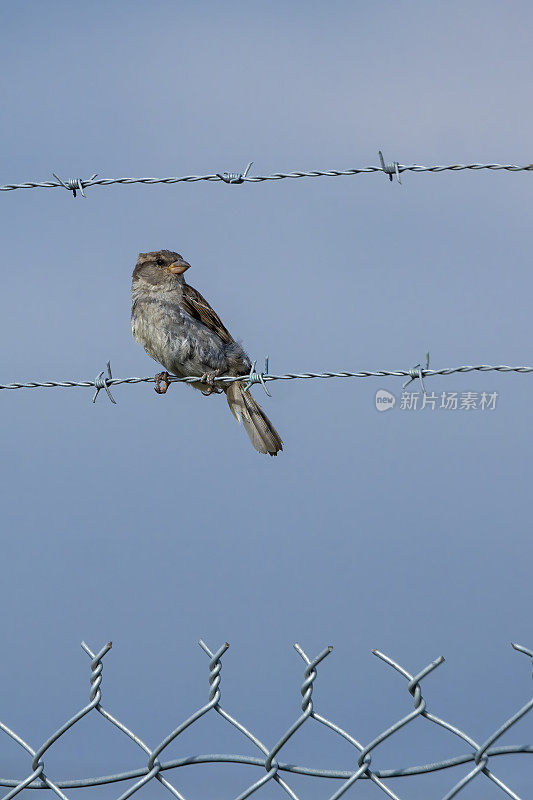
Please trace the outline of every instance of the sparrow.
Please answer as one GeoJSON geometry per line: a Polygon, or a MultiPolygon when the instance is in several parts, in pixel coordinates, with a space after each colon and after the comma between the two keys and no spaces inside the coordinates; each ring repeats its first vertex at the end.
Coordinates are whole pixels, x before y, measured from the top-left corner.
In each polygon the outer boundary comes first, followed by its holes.
{"type": "Polygon", "coordinates": [[[168,250],[140,253],[132,277],[132,300],[131,319],[133,336],[145,349],[148,355],[164,367],[164,371],[155,376],[155,391],[162,395],[168,390],[170,374],[180,377],[197,376],[199,380],[189,384],[206,395],[224,392],[231,411],[238,422],[242,422],[252,444],[258,452],[274,456],[283,449],[282,440],[270,421],[246,387],[246,374],[251,370],[251,361],[244,349],[230,334],[216,313],[200,293],[185,281],[184,274],[191,266],[179,253],[168,250]],[[215,388],[215,379],[222,375],[243,376],[243,382],[237,381],[215,388]]]}

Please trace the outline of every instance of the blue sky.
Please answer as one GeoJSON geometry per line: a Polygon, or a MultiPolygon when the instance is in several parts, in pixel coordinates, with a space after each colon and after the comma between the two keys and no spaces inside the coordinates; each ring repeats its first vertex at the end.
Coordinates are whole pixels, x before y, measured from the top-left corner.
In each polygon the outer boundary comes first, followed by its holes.
{"type": "MultiPolygon", "coordinates": [[[[78,644],[84,638],[95,650],[112,638],[104,669],[104,699],[111,710],[152,745],[208,698],[208,660],[195,643],[201,635],[213,649],[227,640],[222,689],[228,708],[270,746],[299,714],[302,662],[291,646],[297,640],[312,656],[331,643],[335,651],[319,668],[316,708],[366,742],[413,707],[403,679],[369,653],[377,646],[414,673],[443,653],[447,661],[423,683],[429,707],[482,742],[529,697],[530,666],[508,643],[532,645],[530,615],[530,375],[488,373],[427,378],[428,392],[498,392],[495,411],[375,410],[378,388],[401,395],[401,378],[271,383],[272,399],[254,390],[285,441],[285,452],[274,460],[257,455],[219,397],[206,398],[179,384],[159,398],[149,384],[115,387],[116,407],[84,388],[2,392],[3,642],[0,718],[36,747],[88,698],[88,659],[78,644]]],[[[153,375],[159,368],[130,337],[130,275],[139,250],[176,249],[193,265],[188,275],[259,364],[268,353],[272,372],[410,368],[429,350],[434,368],[467,364],[531,364],[531,173],[484,172],[403,174],[401,186],[379,174],[227,186],[221,183],[92,187],[84,200],[60,189],[2,192],[3,248],[1,380],[92,379],[111,358],[114,376],[153,375]]],[[[242,170],[252,159],[254,173],[377,165],[379,150],[402,163],[532,162],[530,3],[302,3],[50,2],[43,6],[23,0],[2,7],[1,184],[75,176],[166,176],[242,170]]],[[[99,720],[87,719],[46,755],[47,774],[57,779],[109,773],[144,765],[144,755],[99,720]]],[[[405,766],[468,752],[466,745],[418,720],[375,752],[374,767],[405,766]]],[[[262,773],[251,768],[206,766],[179,770],[173,782],[191,800],[211,793],[230,798],[262,773]]],[[[308,724],[282,752],[286,761],[350,770],[353,749],[308,724]]],[[[170,746],[168,756],[252,750],[218,720],[205,720],[170,746]]],[[[441,797],[466,770],[390,784],[403,798],[441,797]]],[[[491,765],[520,795],[532,796],[527,755],[491,765]]],[[[30,772],[29,759],[6,738],[0,741],[0,775],[19,778],[30,772]]],[[[305,798],[325,797],[329,786],[296,777],[292,784],[305,798]]],[[[504,796],[483,777],[462,794],[473,799],[504,796]]],[[[501,743],[533,742],[530,718],[525,718],[501,743]]],[[[367,782],[346,796],[379,796],[367,782]]],[[[268,785],[262,796],[278,796],[279,788],[268,785]]],[[[164,792],[151,784],[144,797],[164,792]]],[[[116,786],[101,796],[118,797],[116,786]]]]}

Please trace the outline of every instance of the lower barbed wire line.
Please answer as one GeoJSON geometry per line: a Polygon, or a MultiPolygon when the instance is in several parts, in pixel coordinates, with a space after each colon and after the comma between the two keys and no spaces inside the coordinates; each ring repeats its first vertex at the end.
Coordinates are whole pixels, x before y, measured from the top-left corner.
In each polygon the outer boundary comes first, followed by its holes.
{"type": "MultiPolygon", "coordinates": [[[[289,373],[278,375],[259,372],[237,376],[222,376],[215,378],[215,383],[230,383],[240,381],[247,381],[255,385],[263,381],[324,379],[335,378],[404,377],[418,377],[420,371],[422,377],[441,376],[473,372],[491,372],[528,374],[533,372],[533,366],[483,365],[465,365],[459,367],[436,369],[379,370],[351,372],[346,371],[326,372],[289,373]]],[[[11,390],[27,388],[96,388],[98,383],[94,380],[39,381],[17,382],[6,384],[0,384],[0,389],[11,390]]],[[[125,384],[152,383],[156,380],[153,376],[145,377],[106,378],[105,383],[109,386],[125,384]]],[[[199,376],[178,377],[173,375],[169,375],[169,383],[196,383],[200,380],[199,376]]]]}
{"type": "MultiPolygon", "coordinates": [[[[264,768],[265,760],[257,757],[234,754],[204,754],[161,762],[161,771],[176,769],[180,767],[212,763],[240,764],[264,768]]],[[[470,753],[436,762],[404,768],[372,770],[375,776],[382,779],[409,777],[449,769],[475,760],[475,753],[470,753]]],[[[116,783],[145,776],[150,770],[145,767],[120,773],[89,778],[54,781],[55,785],[61,789],[80,788],[116,783]]],[[[312,768],[278,761],[278,769],[288,773],[333,780],[344,780],[352,776],[356,770],[336,770],[312,768]]],[[[507,745],[494,748],[487,753],[488,757],[517,754],[533,754],[533,745],[507,745]]],[[[0,778],[0,787],[15,787],[21,783],[15,779],[0,778]]],[[[40,782],[36,784],[30,784],[25,789],[44,789],[50,791],[48,786],[40,782]]],[[[370,776],[362,774],[361,779],[369,780],[370,776]]]]}

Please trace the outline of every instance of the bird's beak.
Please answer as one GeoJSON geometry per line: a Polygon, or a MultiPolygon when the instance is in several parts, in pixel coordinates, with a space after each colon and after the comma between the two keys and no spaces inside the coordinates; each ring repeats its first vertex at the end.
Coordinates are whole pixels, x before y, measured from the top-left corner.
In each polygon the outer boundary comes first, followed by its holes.
{"type": "Polygon", "coordinates": [[[182,275],[191,265],[183,259],[177,259],[168,267],[168,271],[173,274],[178,275],[182,275]]]}

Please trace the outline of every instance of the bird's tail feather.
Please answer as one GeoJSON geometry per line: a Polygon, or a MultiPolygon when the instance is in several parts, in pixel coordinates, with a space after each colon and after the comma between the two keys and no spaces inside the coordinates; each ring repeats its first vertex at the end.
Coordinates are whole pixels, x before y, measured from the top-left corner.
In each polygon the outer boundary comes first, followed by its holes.
{"type": "Polygon", "coordinates": [[[227,399],[231,412],[239,423],[242,422],[251,443],[258,452],[274,456],[283,449],[282,440],[272,424],[257,402],[240,381],[231,382],[226,391],[227,399]]]}

